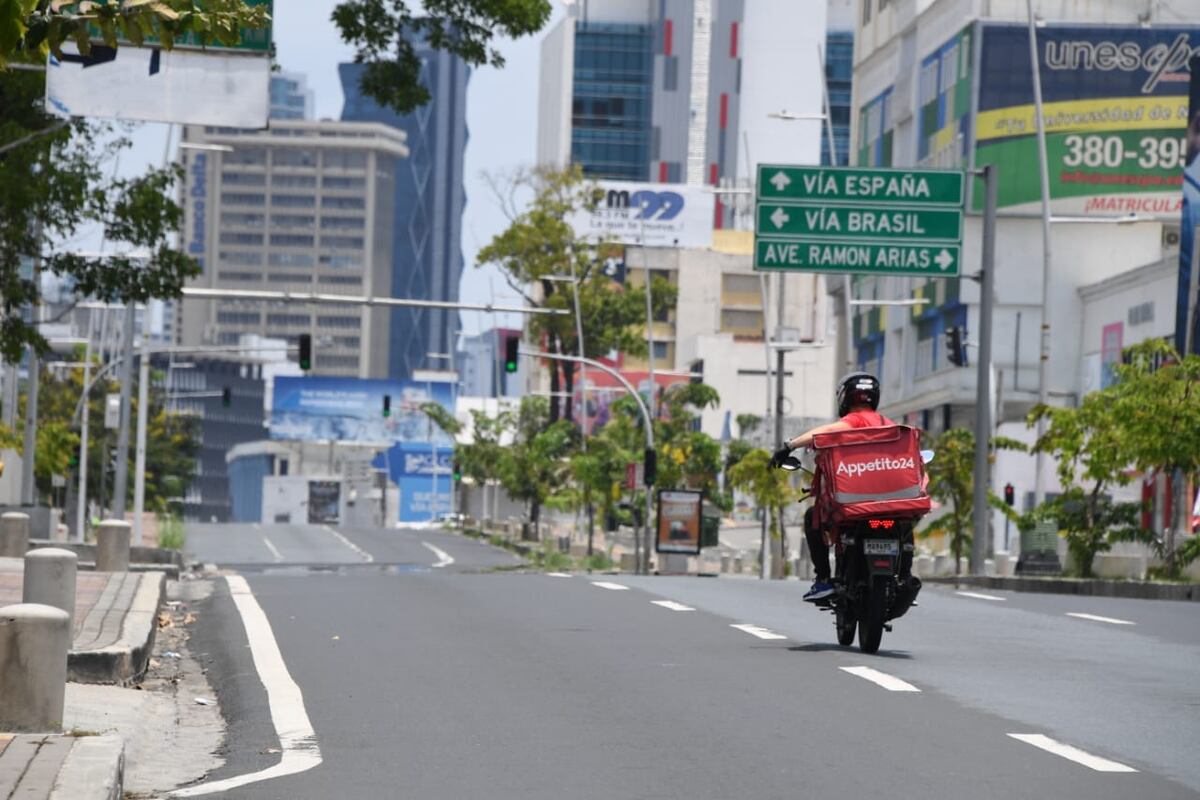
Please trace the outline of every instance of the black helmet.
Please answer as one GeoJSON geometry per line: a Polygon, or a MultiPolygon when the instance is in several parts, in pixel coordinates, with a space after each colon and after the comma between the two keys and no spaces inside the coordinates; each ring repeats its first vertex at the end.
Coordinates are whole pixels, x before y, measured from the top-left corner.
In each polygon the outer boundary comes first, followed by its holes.
{"type": "Polygon", "coordinates": [[[873,410],[877,410],[880,399],[880,385],[877,377],[865,372],[854,372],[843,377],[839,383],[837,391],[838,417],[844,416],[849,413],[852,407],[866,405],[873,410]]]}

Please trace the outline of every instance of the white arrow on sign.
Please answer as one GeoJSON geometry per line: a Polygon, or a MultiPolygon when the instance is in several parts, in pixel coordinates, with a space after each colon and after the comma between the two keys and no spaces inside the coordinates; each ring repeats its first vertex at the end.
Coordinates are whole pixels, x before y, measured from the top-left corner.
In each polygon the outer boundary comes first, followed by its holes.
{"type": "Polygon", "coordinates": [[[777,191],[782,193],[792,181],[785,172],[779,171],[768,181],[773,185],[774,185],[777,191]]]}
{"type": "Polygon", "coordinates": [[[781,208],[777,208],[770,218],[771,221],[777,229],[781,229],[786,223],[790,221],[790,216],[781,208]]]}
{"type": "Polygon", "coordinates": [[[939,266],[942,271],[946,271],[954,261],[954,258],[949,251],[943,248],[937,255],[934,260],[939,266]]]}

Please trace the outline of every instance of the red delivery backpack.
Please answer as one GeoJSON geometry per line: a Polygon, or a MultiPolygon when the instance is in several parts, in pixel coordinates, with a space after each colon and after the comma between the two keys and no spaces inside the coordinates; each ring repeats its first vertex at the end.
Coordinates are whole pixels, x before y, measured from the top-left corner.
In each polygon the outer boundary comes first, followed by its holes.
{"type": "Polygon", "coordinates": [[[931,500],[925,489],[924,465],[920,453],[919,431],[902,424],[880,427],[871,427],[817,434],[812,442],[816,452],[817,474],[814,489],[818,520],[823,523],[839,523],[878,517],[917,519],[931,511],[931,500]]]}

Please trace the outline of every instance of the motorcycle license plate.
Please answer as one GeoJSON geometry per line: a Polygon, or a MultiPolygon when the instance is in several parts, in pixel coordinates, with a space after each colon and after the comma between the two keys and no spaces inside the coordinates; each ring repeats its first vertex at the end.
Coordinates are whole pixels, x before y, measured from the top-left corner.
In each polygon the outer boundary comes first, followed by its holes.
{"type": "Polygon", "coordinates": [[[895,540],[878,540],[866,539],[863,543],[865,555],[887,555],[894,556],[899,554],[899,543],[895,540]]]}

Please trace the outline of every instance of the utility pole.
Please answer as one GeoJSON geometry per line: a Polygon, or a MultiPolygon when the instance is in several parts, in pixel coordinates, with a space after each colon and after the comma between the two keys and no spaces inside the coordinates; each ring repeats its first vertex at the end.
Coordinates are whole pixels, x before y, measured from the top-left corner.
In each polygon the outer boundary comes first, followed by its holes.
{"type": "Polygon", "coordinates": [[[21,491],[21,505],[33,507],[35,498],[35,489],[34,466],[36,454],[36,439],[38,408],[38,396],[40,377],[40,360],[35,350],[30,346],[28,361],[27,399],[24,419],[24,428],[21,491]]]}
{"type": "Polygon", "coordinates": [[[123,346],[124,354],[120,370],[120,422],[118,434],[113,493],[112,517],[121,521],[125,518],[128,475],[128,455],[130,434],[132,366],[134,346],[135,306],[134,302],[127,302],[125,309],[123,346]]]}
{"type": "Polygon", "coordinates": [[[148,320],[143,319],[139,364],[138,393],[138,414],[136,432],[135,458],[133,544],[140,546],[143,542],[143,523],[142,519],[144,508],[147,425],[149,412],[148,393],[149,375],[148,320]]]}
{"type": "Polygon", "coordinates": [[[94,330],[92,311],[88,312],[88,335],[85,347],[84,368],[82,386],[84,394],[81,422],[77,510],[74,540],[83,543],[85,536],[87,513],[88,454],[90,405],[87,396],[91,381],[92,335],[94,330]]]}
{"type": "Polygon", "coordinates": [[[986,165],[981,169],[985,190],[985,200],[982,239],[982,265],[976,402],[974,486],[974,533],[969,571],[974,575],[983,575],[990,536],[990,524],[991,510],[988,504],[990,442],[992,430],[991,414],[992,330],[995,283],[995,248],[997,200],[998,202],[996,165],[986,165]]]}
{"type": "MultiPolygon", "coordinates": [[[[782,442],[787,438],[783,428],[784,420],[785,349],[781,346],[776,351],[775,400],[775,421],[774,425],[776,442],[782,442]]],[[[778,277],[776,340],[777,345],[782,345],[786,303],[786,274],[780,273],[778,277]]],[[[763,579],[773,576],[773,564],[776,554],[775,542],[769,536],[763,543],[760,576],[763,579]]],[[[783,509],[779,508],[781,533],[783,533],[783,509]]]]}

